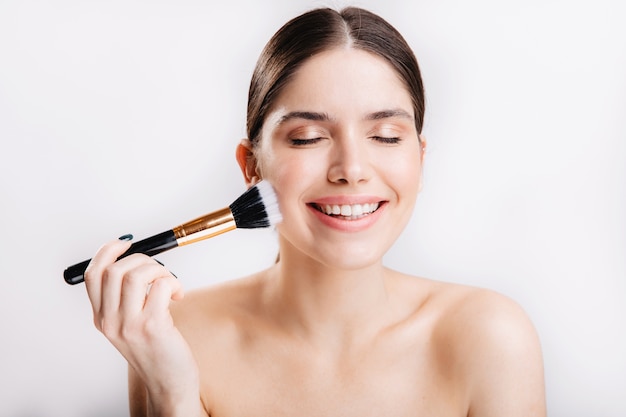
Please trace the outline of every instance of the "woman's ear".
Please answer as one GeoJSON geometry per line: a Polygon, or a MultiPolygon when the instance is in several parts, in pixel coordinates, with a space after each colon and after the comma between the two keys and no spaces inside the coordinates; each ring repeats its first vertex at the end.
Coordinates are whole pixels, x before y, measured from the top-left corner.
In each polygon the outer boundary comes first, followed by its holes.
{"type": "Polygon", "coordinates": [[[257,161],[252,148],[252,143],[247,139],[242,139],[236,149],[236,158],[245,180],[247,186],[250,187],[258,183],[261,179],[257,171],[257,161]]]}

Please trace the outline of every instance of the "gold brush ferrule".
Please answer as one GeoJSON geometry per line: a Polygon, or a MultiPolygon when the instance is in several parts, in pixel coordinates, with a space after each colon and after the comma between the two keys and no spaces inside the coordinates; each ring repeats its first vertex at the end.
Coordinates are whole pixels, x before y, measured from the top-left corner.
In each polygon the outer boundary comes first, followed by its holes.
{"type": "Polygon", "coordinates": [[[230,208],[226,208],[210,213],[176,227],[173,230],[176,239],[179,246],[190,244],[236,229],[236,224],[230,208]]]}

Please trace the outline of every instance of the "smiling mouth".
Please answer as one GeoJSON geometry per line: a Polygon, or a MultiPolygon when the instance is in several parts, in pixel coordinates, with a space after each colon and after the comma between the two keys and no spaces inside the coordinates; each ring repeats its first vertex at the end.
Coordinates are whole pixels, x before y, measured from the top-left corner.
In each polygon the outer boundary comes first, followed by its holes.
{"type": "Polygon", "coordinates": [[[379,209],[381,202],[375,202],[377,203],[353,204],[350,205],[346,204],[341,205],[333,204],[322,204],[312,203],[309,205],[322,213],[329,216],[339,218],[346,220],[356,220],[367,216],[379,209]]]}

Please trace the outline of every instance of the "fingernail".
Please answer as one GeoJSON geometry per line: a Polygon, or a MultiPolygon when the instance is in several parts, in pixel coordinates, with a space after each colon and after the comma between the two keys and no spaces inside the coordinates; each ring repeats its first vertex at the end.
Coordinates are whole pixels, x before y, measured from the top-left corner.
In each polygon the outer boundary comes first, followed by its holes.
{"type": "Polygon", "coordinates": [[[126,234],[124,235],[119,237],[118,239],[124,241],[129,241],[133,239],[133,235],[131,234],[126,234]]]}

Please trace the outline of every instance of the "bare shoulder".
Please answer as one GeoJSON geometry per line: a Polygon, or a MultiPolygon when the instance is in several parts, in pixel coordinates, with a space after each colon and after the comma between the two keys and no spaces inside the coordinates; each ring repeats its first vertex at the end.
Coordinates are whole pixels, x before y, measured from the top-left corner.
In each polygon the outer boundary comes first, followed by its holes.
{"type": "Polygon", "coordinates": [[[404,305],[410,306],[411,315],[416,320],[429,322],[435,338],[443,343],[456,347],[460,354],[483,352],[494,349],[500,352],[504,349],[517,350],[538,348],[538,339],[533,324],[524,310],[517,302],[506,296],[491,290],[463,285],[438,281],[392,272],[396,292],[404,305]]]}
{"type": "Polygon", "coordinates": [[[504,295],[490,290],[454,284],[443,284],[434,298],[441,298],[442,306],[441,324],[447,329],[451,330],[455,337],[463,337],[465,344],[475,342],[482,348],[486,348],[485,344],[492,343],[502,347],[504,341],[515,341],[520,342],[524,339],[536,340],[536,335],[534,327],[524,309],[514,300],[504,295]]]}
{"type": "Polygon", "coordinates": [[[456,374],[466,389],[470,409],[468,415],[493,416],[545,416],[545,396],[543,362],[540,343],[535,327],[522,307],[512,299],[494,291],[452,284],[440,284],[432,297],[434,303],[440,302],[440,312],[434,332],[440,342],[450,346],[450,361],[456,368],[456,374]]]}
{"type": "Polygon", "coordinates": [[[446,383],[455,386],[454,390],[467,406],[467,416],[493,417],[506,415],[512,417],[531,416],[542,417],[546,416],[543,362],[540,344],[535,328],[524,309],[511,298],[490,290],[396,274],[393,278],[398,296],[405,305],[413,305],[411,316],[416,329],[427,329],[427,336],[431,350],[431,362],[446,383]]]}
{"type": "Polygon", "coordinates": [[[396,282],[400,283],[397,288],[399,293],[410,302],[419,304],[423,312],[438,322],[438,326],[444,330],[450,329],[456,337],[463,329],[475,331],[515,331],[527,334],[534,334],[534,329],[527,315],[520,305],[510,298],[494,291],[470,286],[438,281],[402,274],[396,273],[396,282]]]}

